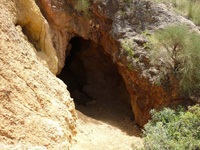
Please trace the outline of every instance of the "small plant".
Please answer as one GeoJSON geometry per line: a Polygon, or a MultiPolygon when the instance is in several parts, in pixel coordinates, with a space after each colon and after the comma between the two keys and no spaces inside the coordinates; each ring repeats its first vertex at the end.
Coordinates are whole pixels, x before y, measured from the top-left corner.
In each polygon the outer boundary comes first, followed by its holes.
{"type": "Polygon", "coordinates": [[[133,70],[133,67],[131,63],[128,65],[128,69],[130,70],[133,70]]]}
{"type": "Polygon", "coordinates": [[[171,74],[172,74],[180,80],[179,88],[181,93],[187,96],[188,95],[193,92],[196,91],[200,90],[200,37],[197,33],[191,32],[190,32],[188,28],[182,25],[174,25],[165,29],[155,32],[149,39],[150,43],[150,55],[150,59],[152,64],[158,66],[162,74],[166,75],[171,74]]]}
{"type": "Polygon", "coordinates": [[[134,55],[133,46],[131,42],[127,39],[124,39],[122,42],[122,49],[126,52],[128,52],[128,55],[131,57],[135,56],[134,55]]]}
{"type": "Polygon", "coordinates": [[[161,111],[157,112],[154,110],[151,111],[152,118],[144,127],[143,133],[144,141],[144,149],[147,150],[196,150],[200,149],[200,109],[199,104],[195,106],[189,107],[187,111],[182,107],[180,107],[176,110],[168,109],[170,108],[165,108],[161,111]]]}
{"type": "Polygon", "coordinates": [[[148,38],[150,34],[149,33],[148,29],[146,28],[144,32],[142,32],[142,34],[143,36],[148,38]]]}
{"type": "Polygon", "coordinates": [[[140,59],[139,57],[134,56],[134,47],[130,39],[123,39],[121,42],[122,52],[123,56],[127,57],[126,58],[128,63],[127,66],[129,70],[133,70],[133,68],[137,65],[135,64],[139,63],[140,59]]]}
{"type": "MultiPolygon", "coordinates": [[[[150,36],[150,34],[148,30],[149,29],[145,29],[144,33],[143,31],[141,35],[143,36],[148,40],[149,40],[150,36]]],[[[151,43],[148,41],[147,42],[143,44],[143,46],[145,49],[149,49],[151,47],[151,43]]]]}

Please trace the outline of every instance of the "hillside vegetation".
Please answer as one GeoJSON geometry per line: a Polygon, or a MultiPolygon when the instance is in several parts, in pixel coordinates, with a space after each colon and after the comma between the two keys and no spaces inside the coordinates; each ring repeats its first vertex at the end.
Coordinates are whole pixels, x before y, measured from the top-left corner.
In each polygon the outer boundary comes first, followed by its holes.
{"type": "MultiPolygon", "coordinates": [[[[163,83],[172,76],[176,78],[179,84],[179,95],[186,98],[190,97],[194,93],[198,93],[200,89],[200,37],[199,33],[190,28],[183,24],[176,24],[170,25],[162,29],[157,30],[150,35],[145,35],[149,41],[144,45],[146,49],[147,48],[150,55],[150,63],[160,71],[158,81],[155,82],[160,84],[157,85],[165,84],[163,83]]],[[[143,133],[144,141],[144,150],[167,150],[171,149],[176,150],[200,150],[200,109],[199,105],[189,106],[186,110],[181,106],[175,109],[165,108],[159,111],[151,110],[151,114],[152,118],[144,127],[143,133]]],[[[196,25],[200,24],[200,0],[169,0],[171,1],[163,0],[153,0],[160,3],[164,3],[171,8],[177,13],[193,21],[196,25]]]]}
{"type": "Polygon", "coordinates": [[[160,81],[165,77],[170,74],[171,74],[180,80],[179,85],[179,90],[182,95],[187,96],[193,92],[198,91],[200,90],[200,37],[197,33],[193,32],[190,31],[186,26],[180,25],[174,25],[166,28],[162,30],[159,30],[153,33],[153,34],[150,38],[149,36],[150,54],[150,59],[152,64],[158,66],[161,72],[160,75],[160,81]]]}
{"type": "Polygon", "coordinates": [[[194,22],[195,24],[200,25],[200,0],[153,0],[160,3],[164,3],[168,5],[174,9],[174,11],[180,14],[194,22]]]}
{"type": "Polygon", "coordinates": [[[152,116],[152,120],[151,120],[144,126],[145,130],[143,131],[144,135],[144,149],[147,150],[196,150],[200,149],[200,119],[199,121],[200,115],[200,109],[199,105],[195,105],[197,106],[189,107],[187,111],[184,108],[180,107],[176,110],[168,109],[170,108],[165,108],[159,112],[157,112],[154,110],[151,111],[152,116]]]}

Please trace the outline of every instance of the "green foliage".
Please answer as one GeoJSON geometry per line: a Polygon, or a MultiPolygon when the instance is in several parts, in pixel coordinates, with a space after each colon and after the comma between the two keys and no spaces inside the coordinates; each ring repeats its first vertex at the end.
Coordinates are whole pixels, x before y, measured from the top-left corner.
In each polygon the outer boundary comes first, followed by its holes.
{"type": "Polygon", "coordinates": [[[195,3],[189,2],[191,3],[189,8],[190,8],[188,12],[188,17],[191,18],[192,21],[197,24],[200,25],[200,14],[199,16],[200,12],[200,2],[199,1],[195,3]]]}
{"type": "Polygon", "coordinates": [[[148,37],[150,35],[148,29],[145,29],[144,33],[143,31],[142,34],[143,36],[148,37]]]}
{"type": "Polygon", "coordinates": [[[76,0],[76,4],[75,8],[79,11],[82,11],[87,13],[89,9],[90,5],[90,1],[88,0],[76,0]]]}
{"type": "Polygon", "coordinates": [[[191,19],[194,23],[199,24],[200,24],[200,0],[153,0],[155,1],[164,3],[169,4],[171,4],[176,12],[182,15],[191,19]]]}
{"type": "MultiPolygon", "coordinates": [[[[149,40],[150,36],[150,34],[147,28],[146,30],[142,32],[142,36],[146,37],[146,39],[149,40]]],[[[151,47],[151,43],[148,41],[147,42],[143,44],[143,46],[146,50],[147,49],[151,47]]]]}
{"type": "Polygon", "coordinates": [[[144,127],[143,133],[144,139],[144,149],[147,150],[195,150],[200,149],[200,109],[199,105],[188,107],[188,111],[185,111],[184,108],[180,107],[176,110],[168,109],[170,108],[165,108],[159,112],[157,112],[154,110],[151,111],[152,116],[152,120],[149,121],[144,127]]]}
{"type": "Polygon", "coordinates": [[[122,52],[123,56],[125,56],[127,60],[128,63],[127,66],[129,70],[133,70],[133,69],[136,65],[137,64],[140,62],[140,58],[135,56],[134,55],[134,47],[131,40],[129,39],[123,39],[121,42],[122,52]]]}
{"type": "Polygon", "coordinates": [[[131,63],[128,65],[128,69],[130,70],[133,70],[133,67],[131,63]]]}
{"type": "Polygon", "coordinates": [[[188,28],[182,25],[174,25],[162,30],[159,30],[152,35],[149,39],[150,43],[151,43],[150,50],[150,57],[151,63],[158,66],[162,74],[166,75],[169,74],[174,74],[180,81],[179,88],[180,86],[180,92],[185,95],[189,95],[191,92],[200,90],[200,37],[197,33],[193,32],[190,32],[188,28]]]}
{"type": "Polygon", "coordinates": [[[127,39],[124,39],[122,42],[122,47],[125,52],[127,52],[130,57],[133,57],[134,55],[133,46],[131,42],[127,39]]]}

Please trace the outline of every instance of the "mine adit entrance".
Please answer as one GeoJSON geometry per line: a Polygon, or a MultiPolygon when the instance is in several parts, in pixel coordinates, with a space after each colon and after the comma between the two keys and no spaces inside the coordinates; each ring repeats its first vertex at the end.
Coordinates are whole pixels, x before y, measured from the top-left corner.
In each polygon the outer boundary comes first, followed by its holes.
{"type": "MultiPolygon", "coordinates": [[[[131,109],[130,96],[127,90],[126,86],[122,77],[118,71],[118,69],[116,65],[113,61],[111,56],[105,52],[102,46],[97,44],[90,40],[85,40],[80,37],[75,37],[70,40],[68,47],[69,52],[66,52],[67,54],[65,65],[61,73],[58,77],[63,80],[66,84],[71,96],[74,100],[77,109],[83,113],[92,117],[96,117],[94,111],[98,111],[98,109],[102,109],[102,111],[114,111],[113,115],[114,114],[119,116],[122,114],[130,116],[133,116],[133,113],[131,109]],[[86,109],[89,108],[89,110],[86,109]]],[[[98,114],[95,119],[99,119],[101,118],[98,114]]],[[[110,115],[113,113],[108,113],[110,115]]],[[[111,118],[115,116],[110,116],[111,118]]]]}

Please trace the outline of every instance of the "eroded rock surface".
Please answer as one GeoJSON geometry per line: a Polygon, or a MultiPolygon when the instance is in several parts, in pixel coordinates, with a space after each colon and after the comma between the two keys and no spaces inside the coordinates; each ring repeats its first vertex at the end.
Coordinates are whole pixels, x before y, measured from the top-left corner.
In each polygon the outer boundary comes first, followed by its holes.
{"type": "Polygon", "coordinates": [[[51,41],[47,31],[48,24],[42,16],[37,6],[33,0],[18,1],[12,0],[9,1],[1,0],[0,5],[0,68],[0,149],[6,150],[15,149],[13,150],[34,149],[52,149],[59,150],[70,149],[74,137],[76,133],[76,114],[73,101],[66,89],[66,86],[63,82],[56,78],[44,64],[50,67],[51,71],[55,73],[57,68],[56,61],[56,55],[53,51],[52,43],[46,43],[48,40],[51,41]],[[29,37],[33,39],[33,44],[37,41],[36,45],[33,46],[22,31],[24,27],[29,37]],[[43,53],[47,59],[42,59],[38,57],[37,53],[43,53]],[[37,52],[34,46],[41,48],[41,52],[37,52]],[[51,59],[51,64],[47,61],[51,59]]]}
{"type": "Polygon", "coordinates": [[[163,5],[156,4],[149,1],[141,0],[134,0],[128,4],[124,2],[124,4],[116,0],[100,1],[86,1],[88,5],[80,7],[78,1],[60,0],[36,0],[37,3],[46,19],[48,20],[51,30],[52,41],[57,53],[58,59],[58,75],[64,66],[66,57],[70,54],[71,46],[69,43],[70,39],[76,36],[82,37],[84,39],[93,41],[102,47],[106,53],[110,55],[117,66],[119,72],[123,78],[130,95],[132,107],[135,116],[135,120],[141,127],[146,123],[150,116],[149,112],[153,107],[158,109],[169,104],[176,103],[183,99],[177,96],[178,86],[178,80],[172,77],[166,78],[162,85],[158,86],[154,83],[159,74],[159,70],[149,64],[149,56],[148,51],[146,51],[143,45],[146,41],[146,37],[141,35],[147,28],[150,34],[157,29],[162,28],[170,24],[179,22],[184,23],[191,27],[196,28],[193,23],[169,10],[163,5]],[[123,43],[124,39],[128,39],[132,43],[132,47],[134,50],[134,55],[131,59],[121,47],[121,43],[123,43]]]}
{"type": "Polygon", "coordinates": [[[56,50],[54,49],[50,33],[49,25],[48,23],[41,13],[40,10],[36,4],[35,1],[29,0],[23,0],[19,1],[15,1],[16,17],[15,24],[21,26],[24,34],[27,35],[29,42],[31,42],[36,49],[37,54],[40,58],[45,66],[46,66],[50,69],[52,73],[56,74],[58,70],[58,60],[56,54],[56,50]]]}

